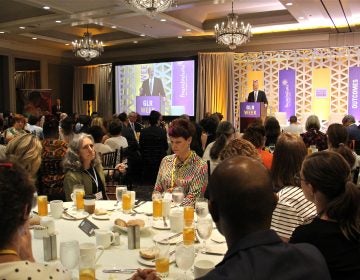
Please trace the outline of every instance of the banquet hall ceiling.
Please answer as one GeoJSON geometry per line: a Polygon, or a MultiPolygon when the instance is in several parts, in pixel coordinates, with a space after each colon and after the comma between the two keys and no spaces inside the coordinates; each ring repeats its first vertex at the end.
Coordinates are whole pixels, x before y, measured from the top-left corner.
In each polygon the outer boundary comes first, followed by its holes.
{"type": "MultiPolygon", "coordinates": [[[[105,46],[104,55],[112,51],[141,50],[159,48],[165,52],[172,48],[189,48],[194,45],[200,50],[206,48],[227,51],[226,47],[216,46],[213,29],[215,24],[226,20],[226,16],[231,10],[231,0],[178,0],[177,5],[162,13],[157,14],[152,17],[129,6],[122,0],[7,0],[2,2],[0,13],[0,47],[5,46],[9,47],[15,43],[20,45],[51,49],[66,57],[71,55],[71,41],[80,38],[86,30],[86,25],[95,39],[103,41],[105,46]],[[47,11],[44,6],[51,7],[47,11]]],[[[253,42],[260,38],[269,38],[283,34],[330,34],[351,33],[355,34],[360,31],[360,7],[359,0],[234,0],[234,11],[244,23],[249,22],[253,27],[253,42]]]]}

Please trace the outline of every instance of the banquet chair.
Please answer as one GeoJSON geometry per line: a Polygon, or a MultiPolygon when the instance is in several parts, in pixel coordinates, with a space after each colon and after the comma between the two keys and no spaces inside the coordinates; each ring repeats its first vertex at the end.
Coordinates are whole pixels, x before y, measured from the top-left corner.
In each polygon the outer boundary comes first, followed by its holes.
{"type": "Polygon", "coordinates": [[[118,150],[116,149],[115,151],[101,154],[101,159],[103,167],[110,168],[114,168],[116,166],[116,162],[118,150]]]}

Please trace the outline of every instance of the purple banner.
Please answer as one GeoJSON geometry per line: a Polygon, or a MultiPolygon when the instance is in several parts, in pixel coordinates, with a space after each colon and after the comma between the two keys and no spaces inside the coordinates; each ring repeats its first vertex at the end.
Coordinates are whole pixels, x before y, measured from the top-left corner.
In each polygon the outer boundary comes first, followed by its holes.
{"type": "Polygon", "coordinates": [[[190,116],[194,116],[194,61],[180,61],[176,62],[173,62],[172,67],[172,111],[190,115],[190,116]]]}
{"type": "Polygon", "coordinates": [[[261,116],[261,103],[259,102],[244,102],[240,103],[240,117],[243,118],[260,118],[261,116]]]}
{"type": "Polygon", "coordinates": [[[295,70],[293,69],[285,69],[283,70],[279,70],[279,112],[285,112],[286,114],[286,118],[289,119],[291,115],[295,115],[295,97],[296,93],[295,80],[295,70]]]}
{"type": "Polygon", "coordinates": [[[159,96],[136,96],[136,112],[141,115],[145,116],[149,115],[152,110],[155,110],[161,112],[161,101],[159,96]]]}
{"type": "Polygon", "coordinates": [[[348,114],[353,115],[357,120],[360,119],[359,100],[359,91],[360,71],[360,67],[350,67],[349,70],[349,84],[348,89],[349,87],[348,98],[348,114]]]}

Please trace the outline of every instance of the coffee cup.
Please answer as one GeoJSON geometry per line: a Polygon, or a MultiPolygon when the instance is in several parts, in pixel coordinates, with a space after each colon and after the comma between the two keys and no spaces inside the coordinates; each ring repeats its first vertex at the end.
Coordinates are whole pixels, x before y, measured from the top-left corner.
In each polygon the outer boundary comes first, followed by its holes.
{"type": "Polygon", "coordinates": [[[104,247],[105,249],[115,242],[115,237],[114,233],[108,230],[104,230],[96,229],[95,231],[96,241],[96,245],[104,247]]]}
{"type": "Polygon", "coordinates": [[[64,210],[63,205],[63,201],[61,200],[54,200],[50,201],[50,206],[51,216],[56,219],[58,219],[62,217],[62,214],[64,210]]]}
{"type": "Polygon", "coordinates": [[[194,265],[194,273],[195,279],[205,276],[207,273],[214,269],[215,265],[213,261],[203,259],[201,260],[197,260],[194,265]]]}
{"type": "Polygon", "coordinates": [[[84,198],[84,211],[90,214],[93,214],[95,210],[95,201],[96,203],[95,195],[85,195],[84,198]]]}
{"type": "Polygon", "coordinates": [[[83,256],[85,255],[91,257],[95,258],[95,262],[97,262],[102,255],[104,251],[104,247],[102,246],[97,246],[96,244],[87,242],[88,243],[81,243],[79,247],[80,247],[80,255],[83,256]],[[97,257],[96,256],[97,251],[99,251],[99,253],[97,257]]]}
{"type": "Polygon", "coordinates": [[[41,217],[40,221],[40,225],[46,228],[47,228],[47,233],[48,235],[52,235],[55,234],[55,223],[53,218],[51,217],[47,217],[41,217]]]}
{"type": "Polygon", "coordinates": [[[178,232],[176,233],[182,232],[184,224],[183,215],[183,211],[180,209],[172,209],[174,210],[170,211],[169,219],[170,223],[170,230],[173,232],[178,232]]]}

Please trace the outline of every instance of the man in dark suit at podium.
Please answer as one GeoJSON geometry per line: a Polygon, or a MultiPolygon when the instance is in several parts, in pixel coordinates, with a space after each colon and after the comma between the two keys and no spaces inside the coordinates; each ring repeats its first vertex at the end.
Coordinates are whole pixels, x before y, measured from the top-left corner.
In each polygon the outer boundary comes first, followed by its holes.
{"type": "Polygon", "coordinates": [[[254,80],[253,83],[253,91],[249,93],[247,102],[263,102],[267,107],[268,103],[266,95],[264,91],[258,90],[259,85],[258,84],[258,80],[254,80]]]}
{"type": "Polygon", "coordinates": [[[154,70],[151,66],[150,68],[149,66],[148,71],[149,78],[143,81],[142,86],[140,89],[140,96],[160,96],[165,97],[165,92],[163,86],[162,81],[160,78],[154,77],[154,70]]]}

